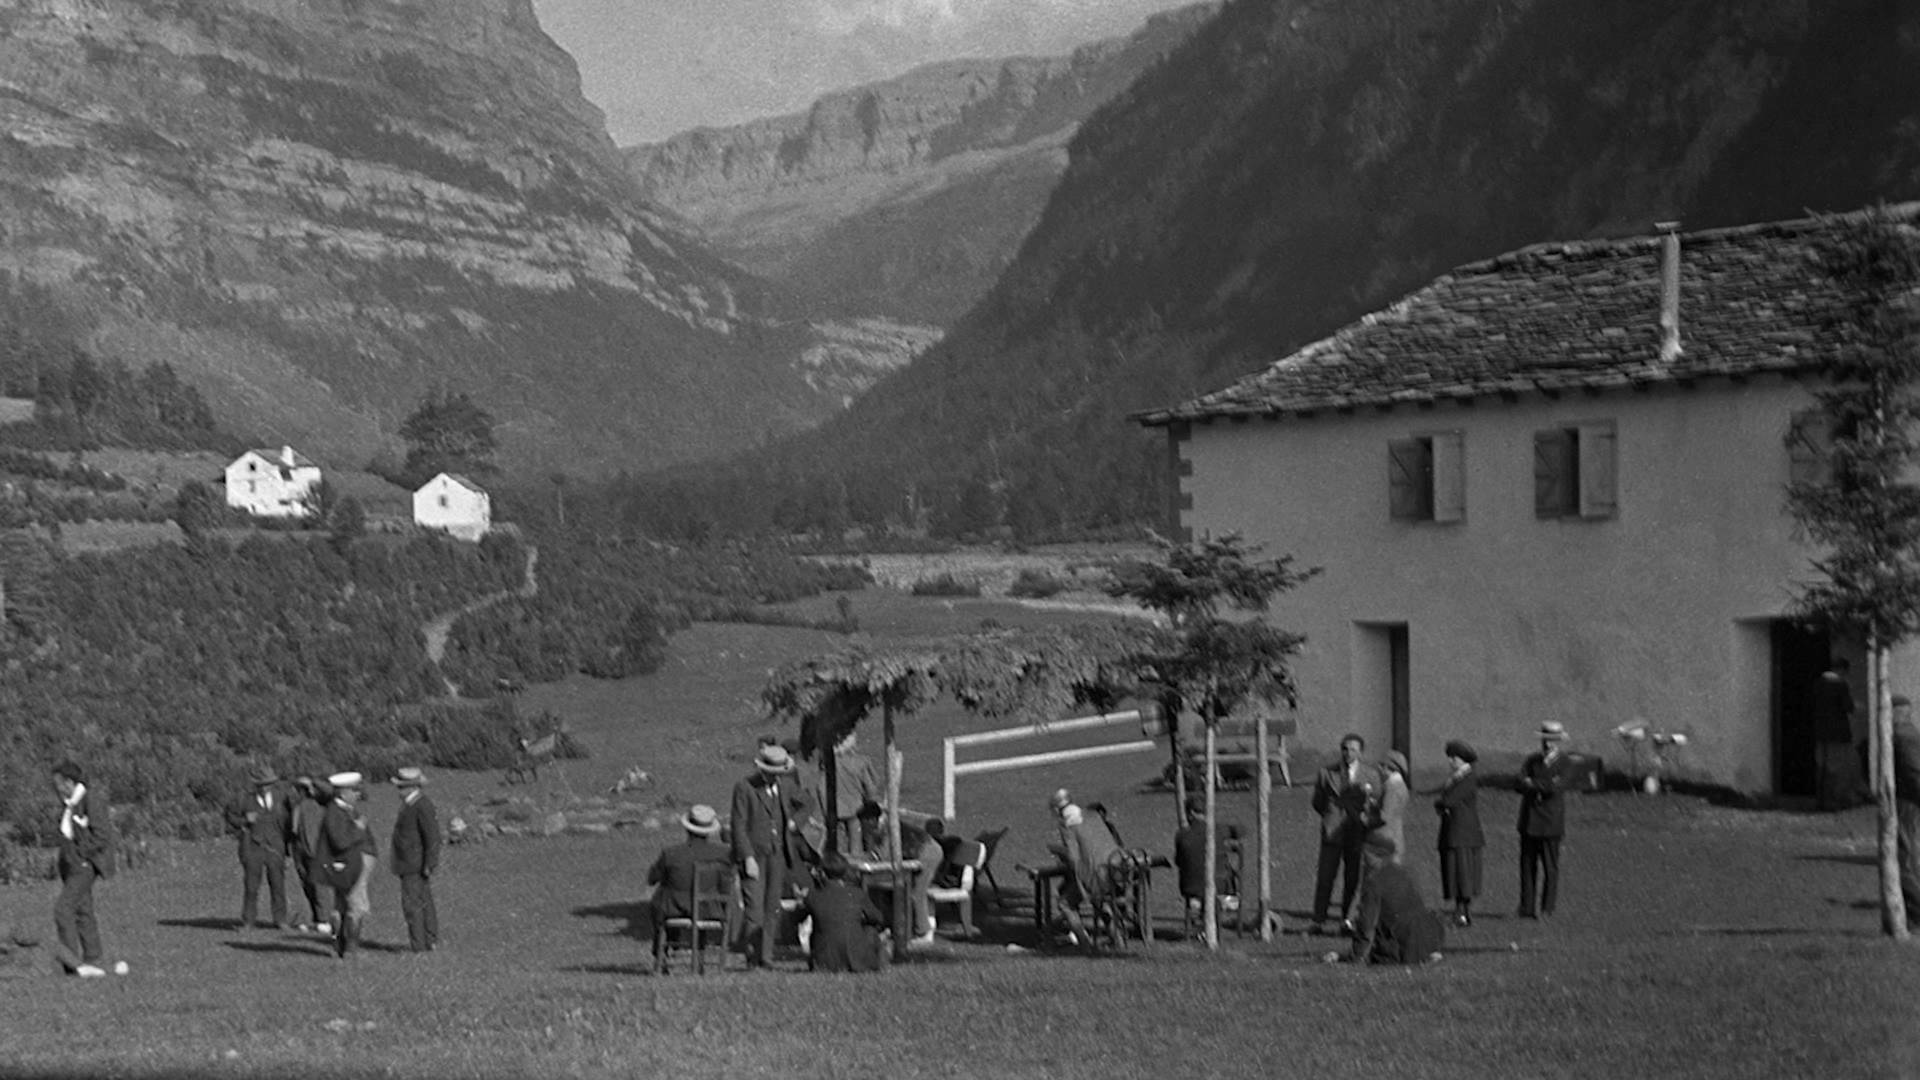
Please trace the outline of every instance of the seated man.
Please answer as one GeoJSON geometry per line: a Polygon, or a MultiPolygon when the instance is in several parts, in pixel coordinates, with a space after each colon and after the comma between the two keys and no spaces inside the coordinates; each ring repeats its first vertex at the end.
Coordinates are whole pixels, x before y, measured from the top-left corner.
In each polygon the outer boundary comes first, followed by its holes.
{"type": "Polygon", "coordinates": [[[656,887],[650,902],[650,910],[654,927],[670,917],[695,917],[690,905],[697,867],[706,864],[727,865],[732,861],[728,847],[717,842],[720,825],[715,808],[702,804],[693,806],[681,821],[687,837],[683,843],[667,848],[660,853],[648,871],[647,882],[656,887]]]}
{"type": "Polygon", "coordinates": [[[832,972],[871,972],[882,970],[882,950],[880,930],[887,920],[862,888],[849,862],[836,852],[824,857],[820,867],[823,880],[808,892],[801,904],[800,914],[811,921],[809,970],[832,972]]]}
{"type": "MultiPolygon", "coordinates": [[[[918,860],[920,869],[909,871],[909,903],[912,932],[917,943],[928,943],[934,940],[935,925],[927,892],[941,864],[943,852],[938,840],[928,829],[939,819],[927,818],[922,825],[916,826],[903,820],[900,829],[902,860],[918,860]]],[[[868,802],[860,811],[861,831],[870,841],[870,854],[872,861],[883,864],[891,862],[892,853],[880,806],[868,802]]]]}
{"type": "MultiPolygon", "coordinates": [[[[1173,862],[1177,871],[1181,896],[1190,910],[1199,910],[1204,905],[1206,841],[1204,796],[1191,796],[1187,803],[1187,824],[1175,833],[1173,862]]],[[[1241,832],[1239,824],[1220,821],[1216,823],[1216,892],[1226,910],[1237,910],[1237,882],[1230,855],[1239,848],[1241,832]]]]}
{"type": "Polygon", "coordinates": [[[1439,960],[1445,929],[1439,915],[1429,910],[1410,871],[1396,860],[1398,851],[1391,838],[1375,834],[1368,837],[1362,850],[1366,867],[1360,892],[1354,942],[1347,962],[1386,964],[1417,964],[1439,960]]]}

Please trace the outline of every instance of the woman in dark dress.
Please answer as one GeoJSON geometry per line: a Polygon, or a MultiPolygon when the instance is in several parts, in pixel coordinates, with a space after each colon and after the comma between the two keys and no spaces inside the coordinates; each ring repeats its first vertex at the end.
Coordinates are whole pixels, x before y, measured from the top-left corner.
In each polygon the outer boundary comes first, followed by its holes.
{"type": "Polygon", "coordinates": [[[1471,925],[1471,904],[1481,891],[1482,857],[1485,841],[1477,805],[1477,776],[1473,773],[1478,754],[1464,741],[1454,740],[1446,744],[1445,753],[1453,769],[1434,802],[1440,821],[1438,845],[1440,854],[1442,895],[1455,903],[1454,923],[1463,927],[1471,925]]]}

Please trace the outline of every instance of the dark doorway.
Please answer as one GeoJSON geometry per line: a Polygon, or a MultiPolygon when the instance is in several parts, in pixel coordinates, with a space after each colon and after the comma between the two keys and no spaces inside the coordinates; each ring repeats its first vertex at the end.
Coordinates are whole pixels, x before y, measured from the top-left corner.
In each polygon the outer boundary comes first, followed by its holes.
{"type": "Polygon", "coordinates": [[[1771,621],[1772,658],[1772,714],[1776,791],[1780,795],[1813,797],[1819,793],[1815,735],[1812,722],[1813,689],[1830,663],[1832,643],[1829,631],[1786,620],[1771,621]]]}
{"type": "Polygon", "coordinates": [[[1388,626],[1391,690],[1391,746],[1411,760],[1410,664],[1409,647],[1409,628],[1405,623],[1388,626]]]}

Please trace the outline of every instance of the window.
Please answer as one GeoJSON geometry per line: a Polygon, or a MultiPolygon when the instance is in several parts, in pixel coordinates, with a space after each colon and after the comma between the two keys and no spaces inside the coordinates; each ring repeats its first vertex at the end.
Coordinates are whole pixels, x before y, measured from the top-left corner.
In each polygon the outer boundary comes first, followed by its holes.
{"type": "Polygon", "coordinates": [[[1461,522],[1465,518],[1463,453],[1464,437],[1462,432],[1451,431],[1389,442],[1389,499],[1391,520],[1450,522],[1461,522]]]}
{"type": "Polygon", "coordinates": [[[1615,433],[1613,421],[1600,421],[1534,432],[1535,513],[1538,519],[1604,519],[1614,517],[1617,511],[1615,433]]]}
{"type": "Polygon", "coordinates": [[[443,493],[438,496],[438,504],[440,508],[444,509],[449,506],[449,499],[447,495],[443,493]]]}
{"type": "Polygon", "coordinates": [[[1791,418],[1786,443],[1789,460],[1789,482],[1793,484],[1824,484],[1829,478],[1828,458],[1832,442],[1832,426],[1830,421],[1820,410],[1808,410],[1796,413],[1791,418]]]}

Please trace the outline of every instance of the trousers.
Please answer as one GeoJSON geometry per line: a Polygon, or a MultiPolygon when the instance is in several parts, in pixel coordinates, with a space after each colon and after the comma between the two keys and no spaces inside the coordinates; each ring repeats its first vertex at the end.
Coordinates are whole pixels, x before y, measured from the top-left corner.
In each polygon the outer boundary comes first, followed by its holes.
{"type": "Polygon", "coordinates": [[[410,949],[415,952],[427,951],[438,944],[438,922],[431,882],[426,875],[400,875],[401,909],[407,926],[410,949]]]}
{"type": "Polygon", "coordinates": [[[57,939],[68,960],[76,955],[82,963],[93,964],[98,962],[104,954],[94,910],[93,887],[98,872],[91,862],[63,853],[58,864],[62,888],[53,910],[57,939]]]}
{"type": "Polygon", "coordinates": [[[1520,839],[1520,898],[1519,913],[1524,916],[1538,914],[1551,915],[1555,910],[1560,877],[1561,837],[1536,837],[1523,834],[1520,839]]]}

